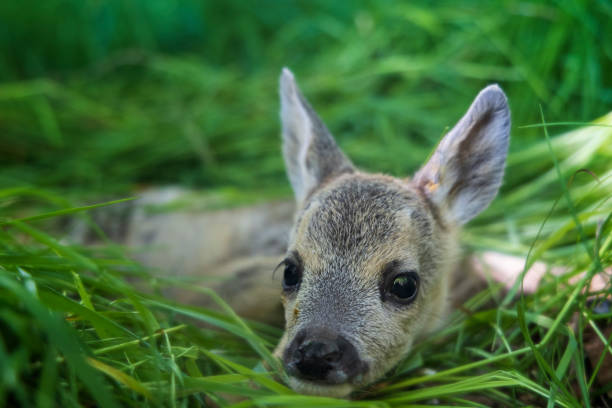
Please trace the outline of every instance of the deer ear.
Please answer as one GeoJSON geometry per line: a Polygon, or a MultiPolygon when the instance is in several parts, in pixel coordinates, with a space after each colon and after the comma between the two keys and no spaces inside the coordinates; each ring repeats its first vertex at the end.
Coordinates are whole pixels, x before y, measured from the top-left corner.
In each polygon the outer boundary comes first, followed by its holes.
{"type": "Polygon", "coordinates": [[[502,181],[509,142],[510,122],[510,113],[505,93],[496,85],[491,85],[482,90],[475,99],[465,115],[441,141],[430,159],[416,174],[413,182],[439,207],[448,209],[454,220],[460,224],[464,224],[485,209],[496,195],[502,181]]]}
{"type": "Polygon", "coordinates": [[[339,148],[326,127],[302,95],[295,81],[293,74],[285,67],[280,78],[280,93],[281,109],[280,113],[282,125],[283,154],[289,179],[294,191],[298,203],[302,203],[322,182],[344,173],[354,171],[354,167],[350,161],[339,148]]]}

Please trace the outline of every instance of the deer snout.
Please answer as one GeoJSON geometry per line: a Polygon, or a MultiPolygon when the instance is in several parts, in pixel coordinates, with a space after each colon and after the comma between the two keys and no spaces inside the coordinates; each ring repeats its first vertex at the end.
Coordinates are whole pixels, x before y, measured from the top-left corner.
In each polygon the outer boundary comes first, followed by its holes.
{"type": "Polygon", "coordinates": [[[357,350],[353,344],[344,337],[329,330],[321,328],[302,329],[296,336],[284,354],[284,361],[287,372],[294,377],[315,382],[327,384],[341,384],[349,382],[367,371],[367,365],[359,357],[357,350]]]}

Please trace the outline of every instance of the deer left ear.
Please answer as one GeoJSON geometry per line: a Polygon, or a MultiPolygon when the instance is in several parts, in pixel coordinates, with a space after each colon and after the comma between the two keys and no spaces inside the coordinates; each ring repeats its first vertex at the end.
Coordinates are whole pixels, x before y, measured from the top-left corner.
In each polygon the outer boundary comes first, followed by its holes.
{"type": "Polygon", "coordinates": [[[331,134],[301,93],[292,73],[284,67],[280,80],[281,120],[282,124],[283,154],[289,179],[293,188],[298,204],[302,203],[321,183],[343,173],[355,171],[350,161],[339,148],[331,134]]]}
{"type": "Polygon", "coordinates": [[[452,218],[459,224],[464,224],[485,209],[496,195],[502,181],[509,142],[510,122],[510,114],[506,96],[497,85],[491,85],[482,90],[475,99],[467,112],[451,131],[443,138],[431,158],[416,174],[413,181],[430,199],[435,205],[449,210],[452,218]]]}

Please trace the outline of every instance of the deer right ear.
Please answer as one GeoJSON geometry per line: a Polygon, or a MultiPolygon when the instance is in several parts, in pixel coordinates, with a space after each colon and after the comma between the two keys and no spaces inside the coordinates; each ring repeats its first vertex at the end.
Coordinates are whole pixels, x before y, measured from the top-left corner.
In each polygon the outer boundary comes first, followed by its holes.
{"type": "Polygon", "coordinates": [[[486,208],[495,196],[502,182],[509,141],[510,123],[510,114],[505,93],[496,85],[490,85],[480,92],[464,116],[450,132],[443,138],[429,161],[415,175],[414,182],[429,198],[436,206],[448,209],[455,222],[464,224],[486,208]]]}
{"type": "Polygon", "coordinates": [[[298,204],[300,204],[323,182],[344,173],[354,171],[354,167],[350,161],[339,148],[326,127],[302,95],[295,81],[293,74],[285,67],[280,78],[280,90],[283,154],[289,179],[294,191],[298,204]]]}

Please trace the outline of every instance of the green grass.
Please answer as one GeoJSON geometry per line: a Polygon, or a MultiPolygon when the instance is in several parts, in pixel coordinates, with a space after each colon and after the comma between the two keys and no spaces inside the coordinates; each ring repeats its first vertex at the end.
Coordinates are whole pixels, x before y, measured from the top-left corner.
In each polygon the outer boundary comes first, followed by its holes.
{"type": "Polygon", "coordinates": [[[611,290],[610,282],[602,293],[588,292],[590,278],[612,267],[612,116],[612,84],[607,73],[612,71],[612,8],[606,1],[533,3],[510,0],[490,3],[438,2],[433,7],[423,2],[266,2],[251,6],[238,1],[94,2],[52,0],[45,2],[1,2],[0,9],[0,67],[0,406],[92,406],[177,407],[217,405],[298,407],[401,406],[601,406],[612,386],[601,381],[603,370],[610,370],[612,313],[596,309],[611,290]],[[164,289],[179,286],[219,300],[211,292],[176,279],[163,279],[131,260],[129,250],[109,241],[98,247],[82,247],[69,242],[61,231],[66,219],[78,216],[91,223],[87,211],[97,204],[110,205],[147,185],[182,184],[213,192],[215,208],[290,194],[280,159],[277,90],[277,77],[283,64],[293,68],[307,96],[336,135],[340,144],[360,167],[404,176],[415,170],[448,127],[457,120],[481,86],[498,81],[508,93],[513,117],[511,151],[502,192],[490,208],[467,227],[463,237],[467,252],[500,251],[567,268],[566,276],[546,275],[536,294],[521,296],[518,285],[506,294],[493,284],[450,315],[447,326],[415,347],[412,353],[381,382],[356,393],[354,401],[296,395],[283,384],[283,374],[270,354],[281,333],[277,328],[240,320],[227,308],[221,312],[184,305],[161,296],[164,289]],[[601,345],[594,358],[584,345],[594,343],[601,345]]]}
{"type": "MultiPolygon", "coordinates": [[[[611,25],[612,7],[603,0],[591,2],[526,3],[510,0],[499,2],[439,2],[435,7],[387,1],[345,2],[281,2],[268,0],[261,5],[245,5],[241,2],[167,1],[156,3],[115,0],[104,3],[49,0],[43,8],[35,2],[3,2],[0,12],[8,23],[0,37],[0,79],[0,137],[2,141],[0,186],[27,185],[64,190],[66,194],[130,192],[134,184],[180,183],[209,188],[234,187],[262,191],[286,186],[279,146],[277,81],[282,65],[293,69],[302,88],[354,161],[364,168],[404,175],[414,171],[443,133],[460,117],[480,88],[492,82],[500,83],[509,96],[515,127],[540,122],[538,105],[542,102],[549,122],[589,121],[606,113],[612,104],[612,83],[606,73],[612,71],[611,25]]],[[[513,133],[512,151],[542,138],[537,128],[513,133]]]]}
{"type": "MultiPolygon", "coordinates": [[[[170,301],[158,293],[171,286],[189,287],[184,282],[155,277],[129,259],[122,248],[112,245],[94,249],[66,245],[37,227],[51,218],[82,213],[87,207],[71,208],[21,219],[5,218],[0,235],[0,328],[0,359],[3,363],[0,401],[27,406],[80,406],[92,403],[102,406],[186,406],[213,401],[220,405],[253,406],[402,406],[431,403],[434,398],[446,405],[479,406],[473,398],[505,406],[520,406],[530,403],[536,406],[596,406],[607,386],[597,381],[598,366],[586,361],[582,343],[597,336],[606,346],[600,358],[612,353],[611,340],[603,334],[610,325],[612,313],[594,314],[593,308],[605,293],[590,293],[586,288],[593,275],[611,267],[612,173],[601,174],[596,181],[591,175],[577,172],[568,191],[563,192],[568,174],[573,174],[575,161],[594,169],[599,158],[611,156],[612,120],[608,116],[605,126],[591,126],[554,138],[548,151],[545,140],[509,158],[509,173],[526,165],[520,157],[547,163],[536,178],[504,194],[465,235],[465,242],[476,250],[489,249],[521,254],[531,251],[528,264],[538,259],[569,268],[564,277],[546,277],[536,294],[517,298],[517,286],[505,296],[495,285],[473,297],[462,310],[453,312],[446,327],[416,346],[413,352],[380,384],[359,392],[357,401],[298,396],[282,384],[282,374],[270,353],[281,331],[255,323],[246,324],[226,309],[224,314],[170,301]],[[544,196],[547,190],[556,191],[555,201],[533,203],[533,209],[520,198],[525,195],[544,196]],[[567,284],[569,277],[587,272],[578,284],[567,284]],[[203,329],[193,326],[193,321],[210,325],[203,329]],[[229,395],[248,397],[239,403],[229,395]],[[259,361],[266,361],[271,370],[264,370],[259,361]],[[140,280],[139,290],[132,284],[140,280]]],[[[49,192],[22,190],[0,190],[10,211],[25,195],[35,194],[55,202],[49,192]]],[[[208,296],[216,296],[203,288],[190,288],[208,296]]]]}

